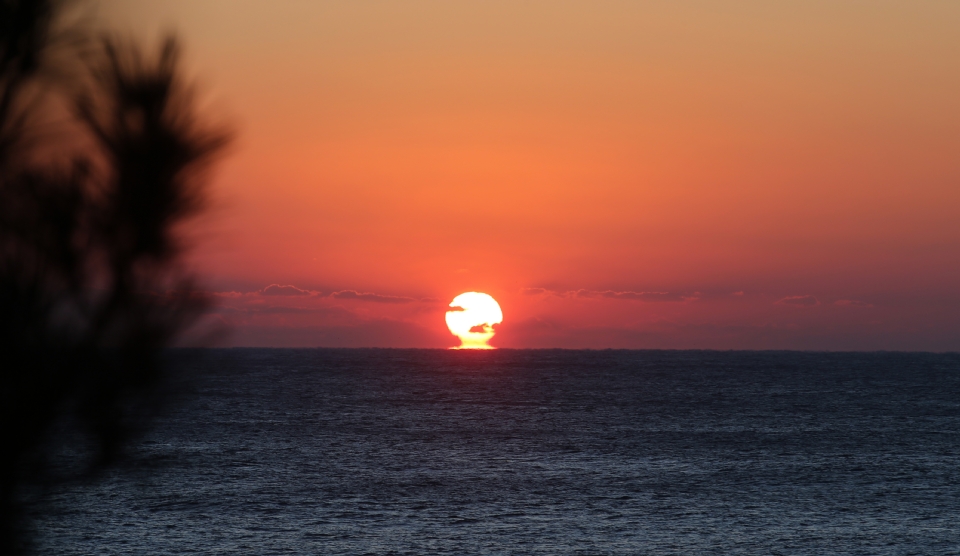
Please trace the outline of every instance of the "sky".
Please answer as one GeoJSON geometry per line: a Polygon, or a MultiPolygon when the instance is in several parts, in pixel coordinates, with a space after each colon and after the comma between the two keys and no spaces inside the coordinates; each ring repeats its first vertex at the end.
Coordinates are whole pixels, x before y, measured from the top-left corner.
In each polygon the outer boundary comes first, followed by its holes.
{"type": "Polygon", "coordinates": [[[211,211],[187,233],[196,240],[190,258],[218,302],[207,318],[227,332],[217,341],[230,346],[447,347],[458,344],[443,322],[451,298],[468,290],[488,293],[500,302],[504,319],[491,343],[498,347],[882,350],[960,350],[960,2],[952,1],[482,1],[387,1],[102,0],[96,4],[97,24],[153,44],[172,30],[183,40],[187,71],[201,93],[203,117],[232,124],[238,139],[213,175],[211,211]]]}

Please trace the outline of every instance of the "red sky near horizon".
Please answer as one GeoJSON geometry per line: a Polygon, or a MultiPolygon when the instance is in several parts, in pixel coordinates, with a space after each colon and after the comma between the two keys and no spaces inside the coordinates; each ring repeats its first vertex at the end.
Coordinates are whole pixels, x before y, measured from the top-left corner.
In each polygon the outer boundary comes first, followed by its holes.
{"type": "Polygon", "coordinates": [[[449,300],[465,291],[485,291],[500,301],[505,319],[491,343],[500,347],[959,350],[960,336],[960,3],[951,1],[559,2],[148,1],[103,0],[96,15],[105,27],[153,40],[164,30],[175,30],[184,42],[188,68],[210,107],[203,114],[233,123],[239,139],[217,170],[213,188],[215,208],[197,231],[193,260],[221,303],[212,317],[230,326],[226,345],[438,347],[457,345],[442,319],[449,300]]]}

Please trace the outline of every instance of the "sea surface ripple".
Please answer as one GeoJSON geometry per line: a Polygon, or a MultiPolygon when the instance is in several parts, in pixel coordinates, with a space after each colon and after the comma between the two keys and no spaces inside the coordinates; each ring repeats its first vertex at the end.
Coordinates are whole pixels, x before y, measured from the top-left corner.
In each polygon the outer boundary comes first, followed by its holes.
{"type": "Polygon", "coordinates": [[[295,350],[233,349],[174,354],[187,375],[185,396],[134,449],[135,465],[92,485],[60,488],[37,523],[40,552],[51,554],[866,554],[960,554],[960,354],[510,350],[474,352],[431,350],[295,350]]]}

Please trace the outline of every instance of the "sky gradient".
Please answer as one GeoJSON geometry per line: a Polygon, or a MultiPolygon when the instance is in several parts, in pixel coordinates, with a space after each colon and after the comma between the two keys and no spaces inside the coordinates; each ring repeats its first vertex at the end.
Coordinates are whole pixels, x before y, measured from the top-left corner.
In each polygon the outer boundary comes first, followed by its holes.
{"type": "Polygon", "coordinates": [[[564,2],[146,1],[111,0],[98,3],[98,24],[154,41],[166,29],[178,32],[186,48],[188,66],[214,117],[234,124],[239,138],[215,175],[212,213],[189,234],[198,240],[192,259],[220,303],[209,318],[230,328],[225,346],[449,347],[459,343],[443,324],[446,305],[460,292],[483,291],[499,300],[505,319],[491,343],[500,347],[923,350],[960,350],[960,3],[951,1],[564,2]]]}

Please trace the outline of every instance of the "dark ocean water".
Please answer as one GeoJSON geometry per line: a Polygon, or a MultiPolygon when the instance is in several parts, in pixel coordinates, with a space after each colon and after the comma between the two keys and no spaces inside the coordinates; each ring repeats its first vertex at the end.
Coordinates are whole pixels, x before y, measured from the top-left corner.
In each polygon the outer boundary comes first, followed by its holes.
{"type": "Polygon", "coordinates": [[[749,352],[332,350],[212,350],[186,365],[194,380],[180,408],[169,414],[137,449],[138,466],[94,486],[66,489],[55,496],[56,509],[39,523],[41,550],[54,554],[960,554],[960,355],[749,352]]]}

